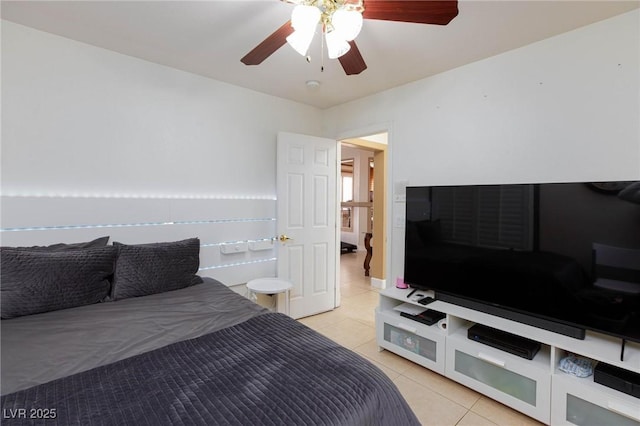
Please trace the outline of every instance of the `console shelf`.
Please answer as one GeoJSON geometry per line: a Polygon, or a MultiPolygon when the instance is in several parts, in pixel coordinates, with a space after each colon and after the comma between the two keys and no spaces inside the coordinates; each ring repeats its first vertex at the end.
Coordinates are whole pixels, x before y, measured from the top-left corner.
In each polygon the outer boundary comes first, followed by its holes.
{"type": "Polygon", "coordinates": [[[578,378],[561,371],[558,367],[562,358],[570,353],[640,373],[640,344],[627,342],[623,361],[620,360],[621,340],[605,335],[588,331],[583,341],[528,325],[438,300],[429,304],[428,308],[446,314],[446,327],[435,325],[429,326],[401,316],[394,308],[404,303],[420,306],[417,302],[419,296],[433,296],[432,292],[419,291],[409,297],[410,290],[390,288],[380,292],[380,302],[376,312],[376,325],[378,346],[411,360],[484,394],[546,424],[559,425],[593,425],[592,419],[598,419],[603,424],[640,426],[640,399],[594,382],[592,377],[578,378]],[[480,324],[533,340],[542,345],[533,359],[529,360],[469,339],[466,331],[475,324],[480,324]]]}

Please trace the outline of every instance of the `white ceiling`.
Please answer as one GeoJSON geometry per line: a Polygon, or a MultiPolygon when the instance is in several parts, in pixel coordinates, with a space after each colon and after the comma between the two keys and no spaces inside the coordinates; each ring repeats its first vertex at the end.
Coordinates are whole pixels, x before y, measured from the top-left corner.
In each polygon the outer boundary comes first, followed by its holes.
{"type": "Polygon", "coordinates": [[[640,1],[578,1],[574,0],[552,1],[463,0],[459,2],[459,14],[448,26],[442,26],[367,20],[356,42],[369,68],[359,75],[346,76],[337,60],[325,59],[322,72],[320,37],[316,36],[310,52],[313,61],[309,63],[286,44],[259,66],[245,66],[239,59],[289,19],[292,5],[277,0],[243,1],[3,1],[1,11],[3,19],[136,57],[269,94],[322,108],[326,108],[426,77],[580,27],[639,7],[640,1]],[[317,80],[322,84],[315,90],[307,89],[306,80],[317,80]]]}

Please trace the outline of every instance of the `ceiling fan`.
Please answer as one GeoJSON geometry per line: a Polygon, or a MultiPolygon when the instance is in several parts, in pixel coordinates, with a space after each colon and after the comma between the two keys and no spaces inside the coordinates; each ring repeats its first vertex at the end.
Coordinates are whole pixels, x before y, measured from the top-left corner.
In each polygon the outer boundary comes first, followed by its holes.
{"type": "Polygon", "coordinates": [[[369,19],[428,24],[447,25],[458,13],[458,0],[282,0],[296,5],[292,14],[292,18],[265,39],[240,60],[246,65],[259,65],[287,42],[305,57],[316,27],[320,23],[327,43],[330,58],[338,58],[346,74],[351,75],[358,74],[365,70],[367,66],[354,40],[362,25],[362,19],[369,19]],[[338,15],[346,17],[347,24],[338,21],[338,15]],[[342,31],[345,26],[346,33],[342,31]]]}

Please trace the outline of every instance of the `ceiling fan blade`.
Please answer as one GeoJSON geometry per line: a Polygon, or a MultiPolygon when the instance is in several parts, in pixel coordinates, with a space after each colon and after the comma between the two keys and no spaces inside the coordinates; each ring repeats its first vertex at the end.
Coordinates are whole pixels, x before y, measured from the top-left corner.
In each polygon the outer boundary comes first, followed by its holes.
{"type": "Polygon", "coordinates": [[[457,0],[364,0],[364,7],[363,18],[368,19],[418,23],[444,25],[448,24],[458,13],[458,4],[457,0]]]}
{"type": "Polygon", "coordinates": [[[276,51],[286,43],[286,39],[294,30],[291,25],[291,21],[288,21],[258,45],[241,59],[241,62],[247,65],[257,65],[263,62],[268,57],[276,51]]]}
{"type": "Polygon", "coordinates": [[[343,55],[338,58],[344,70],[347,75],[354,75],[358,74],[368,68],[357,46],[354,41],[349,41],[351,48],[347,53],[343,55]]]}

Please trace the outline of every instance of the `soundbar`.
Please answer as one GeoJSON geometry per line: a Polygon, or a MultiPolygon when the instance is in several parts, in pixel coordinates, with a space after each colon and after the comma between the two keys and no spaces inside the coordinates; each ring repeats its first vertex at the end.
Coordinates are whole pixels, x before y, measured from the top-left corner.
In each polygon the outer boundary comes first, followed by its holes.
{"type": "Polygon", "coordinates": [[[483,344],[499,349],[517,356],[531,360],[535,357],[541,346],[540,343],[529,339],[479,324],[476,324],[468,329],[468,338],[483,344]]]}
{"type": "Polygon", "coordinates": [[[436,299],[454,304],[478,311],[501,317],[546,330],[564,335],[581,340],[585,340],[586,331],[584,327],[579,326],[557,320],[552,320],[537,316],[521,313],[517,311],[489,304],[442,292],[436,292],[436,299]]]}

